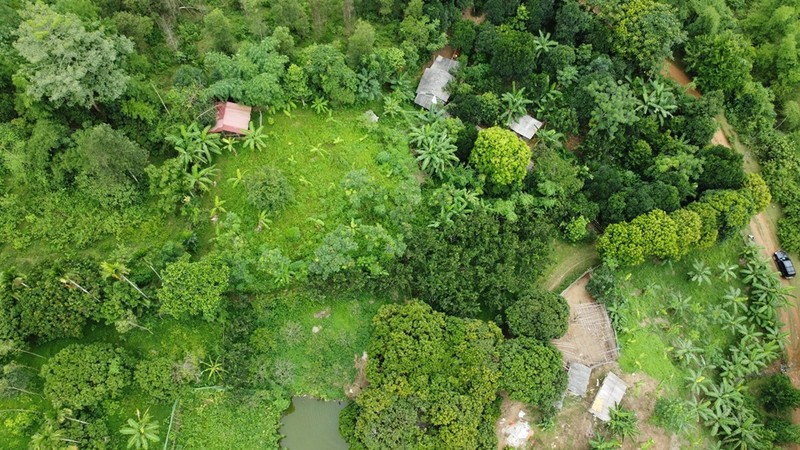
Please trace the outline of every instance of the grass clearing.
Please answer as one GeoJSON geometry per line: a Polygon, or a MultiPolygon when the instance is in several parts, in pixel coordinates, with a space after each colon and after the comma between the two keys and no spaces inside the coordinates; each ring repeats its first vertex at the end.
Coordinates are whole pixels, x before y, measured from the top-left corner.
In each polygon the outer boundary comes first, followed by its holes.
{"type": "Polygon", "coordinates": [[[275,343],[273,372],[277,381],[287,389],[291,395],[306,395],[326,400],[343,399],[345,386],[353,381],[355,376],[354,359],[366,350],[371,327],[371,320],[378,308],[386,302],[365,295],[337,298],[321,298],[308,291],[292,291],[256,300],[254,305],[260,317],[260,326],[274,330],[275,343]]]}
{"type": "Polygon", "coordinates": [[[546,288],[555,292],[561,292],[583,273],[588,269],[598,264],[599,259],[593,243],[582,243],[574,244],[568,243],[560,239],[555,239],[552,243],[552,251],[551,256],[554,263],[544,272],[540,278],[540,283],[546,288]]]}
{"type": "MultiPolygon", "coordinates": [[[[359,109],[338,110],[330,115],[318,115],[309,110],[294,110],[291,116],[276,115],[273,124],[265,124],[265,130],[271,135],[266,149],[260,152],[254,150],[239,148],[238,155],[227,154],[217,158],[217,168],[221,170],[215,185],[203,199],[203,211],[211,211],[216,196],[223,201],[225,210],[239,215],[244,229],[256,229],[260,212],[247,201],[247,190],[243,183],[233,186],[238,171],[245,176],[265,166],[272,166],[278,169],[287,177],[295,192],[295,201],[281,212],[268,214],[272,223],[260,235],[264,243],[279,248],[287,255],[298,258],[309,255],[320,243],[324,235],[350,219],[345,214],[346,199],[339,184],[347,173],[354,170],[365,169],[376,182],[388,187],[394,182],[385,175],[374,159],[382,149],[375,134],[362,126],[354,126],[362,120],[363,111],[359,109]]],[[[206,241],[214,235],[212,223],[207,219],[208,225],[201,230],[201,235],[206,241]]],[[[254,122],[260,121],[256,115],[254,122]]]]}
{"type": "Polygon", "coordinates": [[[620,309],[624,324],[618,334],[621,349],[620,366],[627,372],[642,371],[660,381],[670,391],[676,393],[685,392],[684,371],[672,359],[674,341],[678,337],[691,340],[707,352],[721,352],[730,344],[731,334],[714,321],[714,316],[723,302],[724,293],[730,286],[741,287],[741,283],[735,279],[724,281],[720,274],[719,265],[732,265],[738,263],[738,256],[743,244],[739,238],[733,237],[708,250],[698,252],[680,261],[661,264],[648,263],[637,267],[624,269],[617,272],[627,300],[620,309]],[[703,261],[711,270],[710,283],[697,284],[691,280],[689,274],[695,261],[703,261]],[[674,296],[680,296],[685,299],[682,313],[676,310],[674,296]]]}

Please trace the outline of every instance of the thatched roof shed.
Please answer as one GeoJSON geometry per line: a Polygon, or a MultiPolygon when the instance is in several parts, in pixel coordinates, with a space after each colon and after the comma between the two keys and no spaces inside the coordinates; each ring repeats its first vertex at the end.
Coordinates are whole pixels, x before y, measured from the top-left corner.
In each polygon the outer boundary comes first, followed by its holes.
{"type": "Polygon", "coordinates": [[[434,105],[444,105],[448,100],[450,96],[445,90],[446,85],[454,78],[449,71],[457,68],[459,64],[457,61],[447,58],[441,56],[437,56],[432,66],[425,70],[416,91],[415,103],[424,108],[429,109],[434,105]]]}
{"type": "Polygon", "coordinates": [[[243,135],[248,131],[251,114],[251,107],[237,104],[232,102],[226,102],[216,104],[217,112],[217,124],[209,131],[214,133],[225,132],[243,135]]]}
{"type": "Polygon", "coordinates": [[[510,125],[510,129],[525,139],[531,139],[535,134],[544,124],[531,116],[526,114],[516,120],[510,125]]]}
{"type": "Polygon", "coordinates": [[[628,387],[623,380],[622,380],[612,372],[609,372],[595,398],[594,402],[590,408],[590,412],[596,417],[604,422],[608,422],[610,418],[609,410],[620,403],[628,387]]]}

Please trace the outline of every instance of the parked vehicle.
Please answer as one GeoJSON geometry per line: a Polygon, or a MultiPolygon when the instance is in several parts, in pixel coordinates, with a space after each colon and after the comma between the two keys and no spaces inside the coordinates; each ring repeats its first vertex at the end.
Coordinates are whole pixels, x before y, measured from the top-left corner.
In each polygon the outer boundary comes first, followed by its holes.
{"type": "Polygon", "coordinates": [[[787,279],[791,279],[795,277],[796,271],[794,267],[792,262],[787,254],[784,251],[780,250],[774,253],[773,257],[780,272],[783,277],[787,279]]]}

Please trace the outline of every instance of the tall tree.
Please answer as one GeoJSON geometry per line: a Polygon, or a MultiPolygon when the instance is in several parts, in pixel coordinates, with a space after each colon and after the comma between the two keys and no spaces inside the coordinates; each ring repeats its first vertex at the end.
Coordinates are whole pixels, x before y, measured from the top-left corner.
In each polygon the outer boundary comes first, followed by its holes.
{"type": "Polygon", "coordinates": [[[133,45],[129,38],[106,34],[102,28],[89,32],[78,16],[70,13],[59,14],[43,1],[29,4],[19,13],[23,20],[18,29],[18,38],[14,46],[25,61],[19,72],[27,81],[27,93],[37,100],[45,99],[57,106],[69,106],[96,107],[98,103],[110,102],[120,97],[124,92],[129,78],[122,66],[125,56],[133,51],[133,45]]]}

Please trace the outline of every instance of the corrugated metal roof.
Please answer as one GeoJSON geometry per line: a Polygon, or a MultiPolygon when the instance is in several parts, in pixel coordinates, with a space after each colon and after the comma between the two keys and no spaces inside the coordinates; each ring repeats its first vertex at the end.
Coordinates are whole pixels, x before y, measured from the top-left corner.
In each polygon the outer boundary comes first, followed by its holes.
{"type": "Polygon", "coordinates": [[[459,63],[457,61],[439,56],[438,55],[432,66],[424,71],[416,91],[417,95],[414,102],[423,108],[430,109],[431,105],[435,103],[441,105],[447,102],[450,96],[445,90],[446,85],[453,79],[450,70],[457,68],[459,63]]]}
{"type": "Polygon", "coordinates": [[[588,385],[592,369],[584,364],[578,363],[571,363],[568,372],[568,392],[574,395],[582,397],[586,395],[588,385]]]}
{"type": "Polygon", "coordinates": [[[626,383],[612,372],[609,372],[596,396],[594,401],[589,410],[595,417],[607,423],[610,419],[609,411],[612,407],[616,407],[621,401],[627,389],[626,383]]]}
{"type": "Polygon", "coordinates": [[[531,116],[526,114],[519,118],[510,125],[510,129],[526,139],[531,139],[535,134],[544,124],[531,116]]]}

